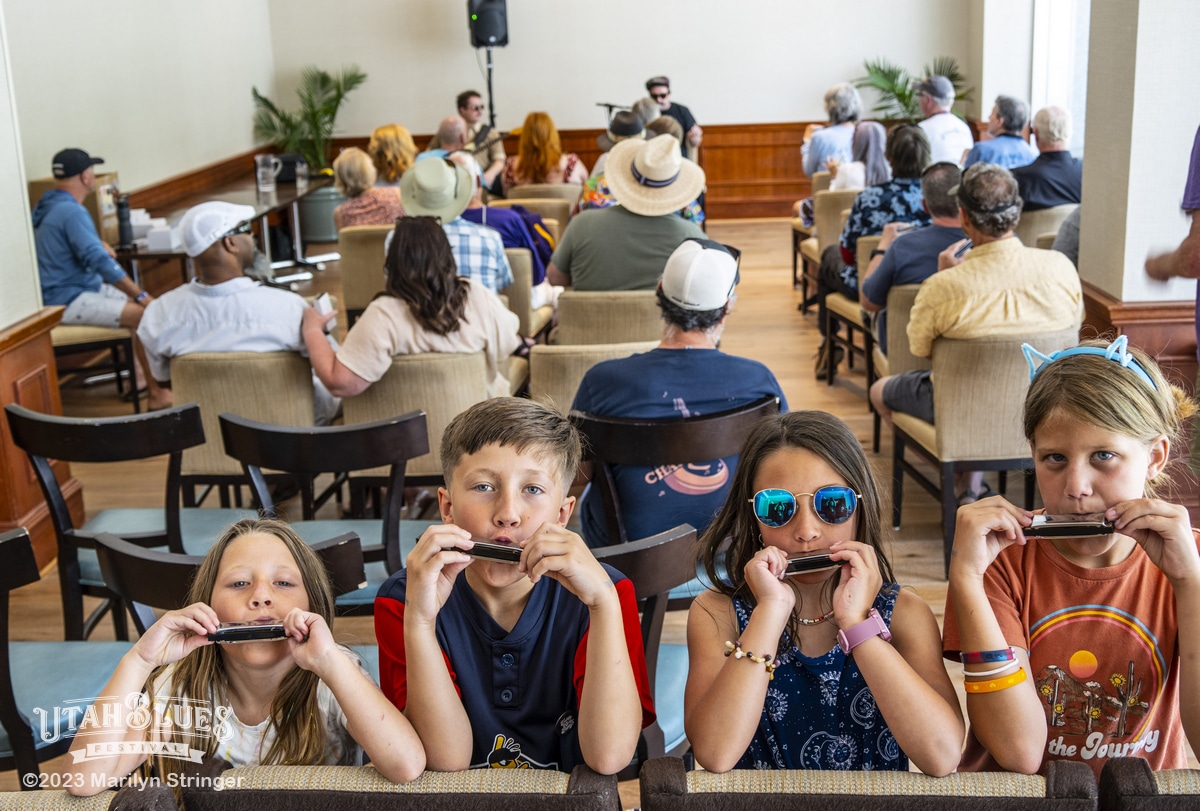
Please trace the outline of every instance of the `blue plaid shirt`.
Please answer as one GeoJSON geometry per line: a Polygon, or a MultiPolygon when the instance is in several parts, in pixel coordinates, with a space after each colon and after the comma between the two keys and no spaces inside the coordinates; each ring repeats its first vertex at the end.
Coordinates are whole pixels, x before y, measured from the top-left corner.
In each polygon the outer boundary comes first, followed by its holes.
{"type": "Polygon", "coordinates": [[[512,284],[513,278],[511,267],[505,254],[501,236],[497,230],[470,222],[460,216],[442,226],[450,243],[460,276],[464,276],[497,293],[512,284]]]}

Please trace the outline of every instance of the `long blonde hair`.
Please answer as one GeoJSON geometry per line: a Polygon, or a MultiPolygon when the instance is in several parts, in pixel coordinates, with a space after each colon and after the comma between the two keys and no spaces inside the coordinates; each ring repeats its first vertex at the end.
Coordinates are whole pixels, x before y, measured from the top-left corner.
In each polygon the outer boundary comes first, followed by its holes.
{"type": "MultiPolygon", "coordinates": [[[[271,703],[268,718],[277,735],[262,759],[261,764],[307,765],[324,763],[327,758],[327,741],[317,701],[318,676],[296,665],[283,679],[271,703]]],[[[283,521],[259,518],[242,520],[232,525],[210,550],[199,567],[187,597],[187,604],[211,601],[224,553],[233,541],[248,535],[261,534],[279,539],[287,547],[299,570],[311,610],[332,625],[335,604],[327,574],[319,556],[283,521]]],[[[213,701],[214,706],[227,705],[227,677],[219,645],[206,645],[195,650],[174,664],[167,693],[170,697],[203,702],[213,701]]],[[[202,738],[192,733],[185,735],[173,726],[168,741],[183,742],[210,755],[215,753],[218,744],[213,723],[202,738]]],[[[181,773],[178,760],[159,755],[148,761],[147,768],[153,768],[160,780],[171,772],[181,773]]],[[[155,683],[161,680],[166,668],[156,668],[147,681],[145,689],[153,701],[155,683]]]]}
{"type": "Polygon", "coordinates": [[[367,151],[375,166],[379,178],[391,185],[397,183],[404,172],[413,164],[417,151],[411,134],[404,126],[397,124],[388,124],[376,128],[371,134],[367,151]]]}

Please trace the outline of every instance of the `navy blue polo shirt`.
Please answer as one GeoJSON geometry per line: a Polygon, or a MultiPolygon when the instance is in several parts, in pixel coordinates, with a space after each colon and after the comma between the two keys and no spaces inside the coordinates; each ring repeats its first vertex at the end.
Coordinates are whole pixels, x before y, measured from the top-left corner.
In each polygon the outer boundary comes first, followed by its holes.
{"type": "Polygon", "coordinates": [[[1043,152],[1033,163],[1010,170],[1017,181],[1020,195],[1024,202],[1023,211],[1031,211],[1050,208],[1060,205],[1081,203],[1082,189],[1082,163],[1067,151],[1043,152]]]}

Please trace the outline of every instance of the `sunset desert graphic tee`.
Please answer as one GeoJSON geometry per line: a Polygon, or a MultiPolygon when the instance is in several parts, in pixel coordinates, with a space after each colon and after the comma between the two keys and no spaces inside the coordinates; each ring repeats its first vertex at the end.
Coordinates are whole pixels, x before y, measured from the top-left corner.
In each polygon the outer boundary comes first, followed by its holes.
{"type": "MultiPolygon", "coordinates": [[[[1064,758],[1088,763],[1098,775],[1109,757],[1143,757],[1153,770],[1187,768],[1186,741],[1179,714],[1178,624],[1175,597],[1167,578],[1138,545],[1126,560],[1112,567],[1090,569],[1077,566],[1063,557],[1048,540],[1031,540],[1023,546],[1011,546],[1002,551],[985,575],[985,588],[1007,643],[1029,650],[1032,678],[1046,714],[1048,733],[1043,762],[1064,758]]],[[[960,769],[972,771],[1000,770],[997,763],[970,733],[960,769]]],[[[958,661],[959,633],[952,605],[947,600],[944,645],[946,657],[958,661]]]]}

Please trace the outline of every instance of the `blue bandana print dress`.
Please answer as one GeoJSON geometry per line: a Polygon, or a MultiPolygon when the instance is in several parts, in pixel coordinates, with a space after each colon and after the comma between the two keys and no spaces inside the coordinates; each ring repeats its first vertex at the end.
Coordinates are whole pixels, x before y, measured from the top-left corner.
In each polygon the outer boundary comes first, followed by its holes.
{"type": "MultiPolygon", "coordinates": [[[[847,657],[836,644],[828,653],[811,658],[800,653],[785,633],[784,646],[777,660],[778,666],[769,685],[758,729],[735,769],[908,770],[909,763],[877,707],[872,694],[852,657],[847,657]]],[[[889,628],[899,585],[885,583],[873,605],[889,628]]],[[[745,631],[752,609],[742,600],[733,598],[740,633],[745,631]]]]}

